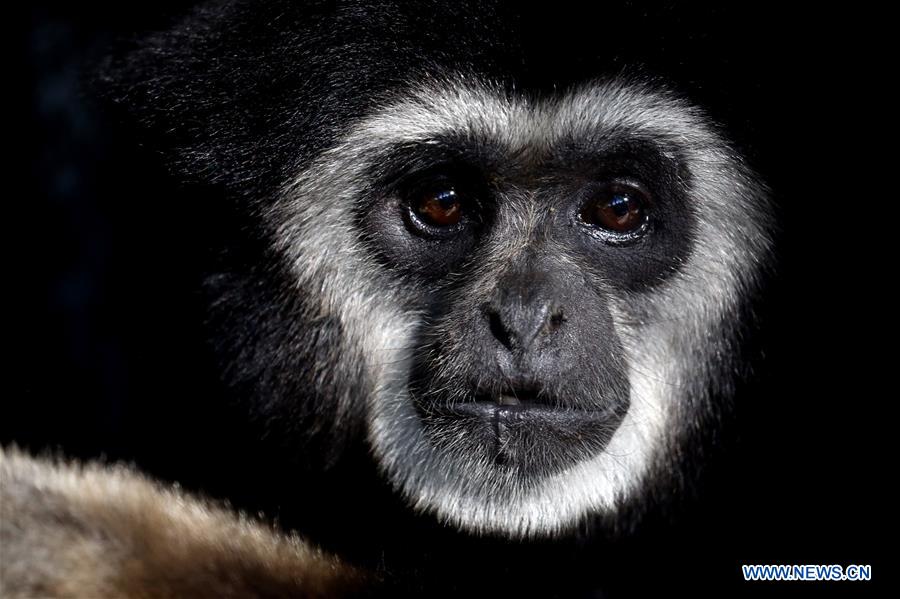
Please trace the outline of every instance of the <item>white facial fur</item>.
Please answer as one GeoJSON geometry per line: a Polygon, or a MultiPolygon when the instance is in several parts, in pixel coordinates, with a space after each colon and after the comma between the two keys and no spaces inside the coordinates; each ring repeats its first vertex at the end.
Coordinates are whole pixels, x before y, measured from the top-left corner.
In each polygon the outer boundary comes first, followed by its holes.
{"type": "Polygon", "coordinates": [[[368,400],[369,442],[389,481],[415,508],[430,511],[448,523],[469,530],[523,536],[560,533],[589,512],[610,513],[644,488],[652,467],[677,468],[679,441],[709,403],[704,391],[731,344],[740,294],[750,288],[768,247],[764,191],[698,110],[671,94],[620,81],[588,85],[552,100],[536,103],[464,77],[455,80],[429,82],[353,126],[338,144],[324,152],[287,187],[268,218],[280,242],[279,249],[291,259],[298,287],[320,289],[321,313],[340,319],[348,346],[366,358],[365,368],[378,387],[368,400]],[[690,200],[698,209],[694,247],[679,271],[664,284],[638,298],[614,297],[615,326],[625,345],[631,390],[631,408],[603,452],[526,488],[488,464],[463,453],[441,452],[429,445],[407,390],[410,354],[420,315],[401,310],[405,291],[366,253],[353,229],[351,211],[368,172],[387,148],[403,142],[426,142],[442,134],[474,132],[511,152],[547,148],[564,135],[593,136],[619,130],[637,131],[673,143],[691,173],[690,200]]]}

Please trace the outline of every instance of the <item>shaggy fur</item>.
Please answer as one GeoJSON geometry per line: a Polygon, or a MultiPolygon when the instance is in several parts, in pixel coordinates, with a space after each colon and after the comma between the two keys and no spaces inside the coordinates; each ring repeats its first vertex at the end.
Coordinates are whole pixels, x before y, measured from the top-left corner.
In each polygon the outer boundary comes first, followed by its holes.
{"type": "Polygon", "coordinates": [[[294,537],[281,534],[260,523],[171,488],[165,489],[123,466],[88,465],[33,459],[15,450],[0,451],[0,595],[9,599],[48,597],[70,598],[233,597],[320,597],[353,596],[373,583],[364,574],[294,537]]]}

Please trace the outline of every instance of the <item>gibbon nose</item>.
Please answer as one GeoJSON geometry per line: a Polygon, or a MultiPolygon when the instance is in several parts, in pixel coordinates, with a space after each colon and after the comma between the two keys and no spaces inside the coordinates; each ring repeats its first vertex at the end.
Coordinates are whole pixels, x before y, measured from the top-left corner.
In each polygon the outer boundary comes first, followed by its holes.
{"type": "Polygon", "coordinates": [[[548,285],[532,276],[520,279],[499,289],[494,300],[485,305],[484,309],[487,316],[491,333],[503,346],[512,351],[525,351],[531,348],[540,337],[551,334],[557,330],[565,320],[563,309],[551,294],[548,285]]]}

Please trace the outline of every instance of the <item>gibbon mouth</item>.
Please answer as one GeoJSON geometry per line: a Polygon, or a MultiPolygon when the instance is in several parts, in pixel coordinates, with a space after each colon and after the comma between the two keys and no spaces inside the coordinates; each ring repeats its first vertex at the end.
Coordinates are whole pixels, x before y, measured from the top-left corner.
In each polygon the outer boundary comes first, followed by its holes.
{"type": "Polygon", "coordinates": [[[467,400],[450,403],[433,403],[420,412],[427,436],[435,446],[457,454],[480,456],[499,467],[512,468],[531,480],[537,480],[540,475],[558,471],[590,457],[603,449],[622,419],[615,410],[574,405],[539,388],[521,386],[475,393],[467,400]]]}
{"type": "Polygon", "coordinates": [[[545,419],[577,418],[591,412],[582,408],[568,407],[561,405],[551,397],[540,395],[535,392],[524,392],[520,390],[516,392],[501,392],[490,394],[481,394],[475,395],[474,400],[455,404],[447,408],[446,412],[463,417],[476,417],[497,419],[501,422],[505,420],[531,421],[538,422],[545,419]]]}
{"type": "Polygon", "coordinates": [[[539,421],[546,418],[558,419],[567,417],[578,418],[594,412],[583,407],[568,406],[555,397],[547,393],[537,386],[505,386],[498,390],[484,391],[476,391],[470,400],[459,402],[444,406],[432,406],[434,410],[445,415],[469,418],[476,417],[494,419],[501,419],[539,421]]]}
{"type": "Polygon", "coordinates": [[[434,448],[453,456],[477,459],[478,464],[489,463],[516,473],[518,484],[534,484],[546,475],[571,466],[602,451],[621,422],[629,403],[627,397],[599,397],[589,404],[585,398],[573,398],[559,395],[540,385],[528,384],[509,384],[488,388],[473,387],[470,396],[453,401],[427,400],[421,395],[413,395],[425,436],[434,448]]]}
{"type": "Polygon", "coordinates": [[[507,386],[498,391],[492,392],[480,392],[475,394],[474,403],[479,405],[475,407],[490,409],[497,409],[515,411],[550,409],[554,408],[552,398],[542,393],[539,388],[533,386],[527,387],[515,387],[507,386]]]}

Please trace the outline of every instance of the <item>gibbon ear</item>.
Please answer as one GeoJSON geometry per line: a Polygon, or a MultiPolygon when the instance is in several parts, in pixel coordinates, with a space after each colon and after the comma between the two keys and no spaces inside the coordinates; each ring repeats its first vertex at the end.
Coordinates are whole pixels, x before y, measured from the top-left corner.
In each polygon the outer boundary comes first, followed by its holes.
{"type": "Polygon", "coordinates": [[[0,452],[0,585],[4,597],[119,597],[344,597],[365,595],[378,583],[376,578],[350,566],[297,538],[275,532],[272,528],[229,509],[156,484],[125,467],[33,459],[14,449],[0,452]]]}

